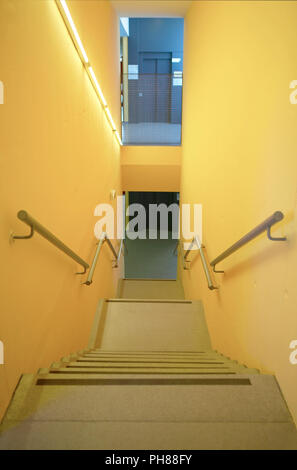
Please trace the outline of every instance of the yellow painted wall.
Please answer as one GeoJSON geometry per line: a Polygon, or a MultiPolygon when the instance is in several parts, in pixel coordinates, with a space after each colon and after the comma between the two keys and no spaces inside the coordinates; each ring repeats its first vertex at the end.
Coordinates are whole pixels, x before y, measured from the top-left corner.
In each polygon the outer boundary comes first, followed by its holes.
{"type": "Polygon", "coordinates": [[[297,422],[297,366],[289,363],[289,342],[297,337],[297,247],[296,243],[297,175],[297,105],[289,104],[290,82],[297,79],[297,3],[282,1],[245,2],[229,1],[194,2],[187,14],[185,22],[185,49],[182,169],[181,196],[182,202],[203,203],[203,240],[207,248],[208,258],[212,259],[276,210],[282,210],[287,216],[273,231],[278,236],[287,235],[288,243],[271,242],[263,235],[217,266],[225,269],[225,275],[215,275],[221,290],[213,292],[208,290],[199,259],[195,261],[190,272],[183,272],[183,281],[187,298],[203,298],[214,347],[223,353],[262,371],[275,374],[290,408],[297,422]]]}
{"type": "Polygon", "coordinates": [[[121,162],[122,184],[123,189],[127,191],[158,191],[179,192],[180,188],[181,154],[181,147],[177,146],[123,146],[121,150],[121,162]]]}
{"type": "MultiPolygon", "coordinates": [[[[9,233],[11,229],[17,234],[26,234],[30,229],[16,218],[18,210],[25,209],[88,262],[92,262],[96,240],[93,232],[96,219],[93,214],[96,204],[109,201],[110,189],[120,190],[120,148],[113,134],[54,1],[18,0],[0,0],[0,79],[4,84],[4,104],[0,106],[0,218],[1,269],[0,280],[0,339],[4,342],[5,364],[0,366],[0,418],[4,411],[21,374],[32,372],[86,346],[98,299],[114,295],[118,270],[111,270],[111,257],[107,247],[103,249],[92,287],[81,286],[84,277],[74,275],[79,266],[37,234],[30,240],[19,241],[9,244],[9,233]]],[[[119,122],[119,55],[118,20],[108,1],[75,1],[67,3],[116,122],[119,122]]]]}

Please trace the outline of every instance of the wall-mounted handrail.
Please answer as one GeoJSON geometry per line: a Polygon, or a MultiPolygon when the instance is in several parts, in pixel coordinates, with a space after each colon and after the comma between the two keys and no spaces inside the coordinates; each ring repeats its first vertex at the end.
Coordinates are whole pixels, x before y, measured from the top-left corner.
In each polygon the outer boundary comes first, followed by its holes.
{"type": "MultiPolygon", "coordinates": [[[[118,252],[117,261],[116,266],[118,266],[120,259],[122,251],[122,249],[125,243],[123,238],[122,240],[121,238],[120,246],[118,252]]],[[[126,247],[126,244],[125,247],[126,253],[128,253],[128,251],[126,247]]]]}
{"type": "Polygon", "coordinates": [[[91,267],[89,271],[87,281],[83,284],[88,285],[88,286],[92,284],[93,275],[95,270],[100,252],[102,247],[106,241],[111,251],[114,256],[114,262],[115,260],[114,268],[118,267],[118,266],[122,251],[122,248],[124,244],[124,240],[122,238],[119,249],[117,253],[112,244],[106,232],[102,232],[100,239],[97,245],[97,247],[91,267]]]}
{"type": "Polygon", "coordinates": [[[177,256],[178,250],[179,247],[181,251],[181,255],[183,264],[183,269],[186,270],[188,269],[186,265],[185,259],[184,257],[184,253],[182,244],[180,240],[178,240],[176,244],[175,248],[173,252],[173,254],[176,254],[177,256]]]}
{"type": "Polygon", "coordinates": [[[219,288],[213,284],[207,262],[204,253],[203,249],[204,247],[201,243],[199,238],[198,235],[195,235],[189,247],[184,256],[185,261],[187,261],[187,258],[193,246],[195,245],[197,246],[200,253],[203,268],[207,281],[208,287],[211,291],[219,288]]]}
{"type": "MultiPolygon", "coordinates": [[[[218,287],[214,285],[211,276],[205,256],[204,251],[203,252],[204,245],[202,245],[198,236],[199,235],[195,235],[192,240],[185,254],[184,254],[182,250],[183,269],[188,269],[186,266],[185,262],[188,262],[187,258],[193,246],[196,245],[200,253],[203,268],[206,278],[209,290],[213,290],[218,289],[218,287]]],[[[181,246],[179,241],[178,241],[174,250],[174,253],[176,253],[178,246],[181,246]]]]}
{"type": "Polygon", "coordinates": [[[89,264],[87,263],[81,258],[73,251],[54,235],[48,230],[44,227],[27,212],[24,210],[20,210],[17,215],[17,217],[31,228],[30,234],[26,236],[16,236],[12,233],[12,239],[28,239],[33,237],[35,231],[37,232],[51,243],[70,257],[79,264],[84,267],[84,271],[76,274],[85,274],[87,269],[89,268],[89,264]]]}
{"type": "Polygon", "coordinates": [[[271,236],[271,227],[276,223],[283,219],[285,217],[281,211],[277,211],[266,219],[252,230],[245,235],[239,240],[209,263],[213,267],[213,271],[218,273],[222,273],[225,271],[217,271],[215,268],[218,263],[233,253],[246,244],[265,231],[267,231],[267,235],[270,240],[275,241],[284,241],[288,238],[284,237],[275,237],[271,236]]]}

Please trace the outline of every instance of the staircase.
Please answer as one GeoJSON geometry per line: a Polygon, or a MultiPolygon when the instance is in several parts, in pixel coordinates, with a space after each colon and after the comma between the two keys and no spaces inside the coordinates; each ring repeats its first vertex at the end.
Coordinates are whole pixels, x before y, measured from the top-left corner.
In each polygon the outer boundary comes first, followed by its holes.
{"type": "Polygon", "coordinates": [[[184,299],[184,293],[182,285],[180,280],[152,279],[123,279],[119,281],[118,292],[118,297],[122,298],[145,299],[184,299]]]}
{"type": "Polygon", "coordinates": [[[26,374],[22,376],[1,427],[0,449],[251,449],[297,449],[297,432],[275,378],[240,364],[212,349],[201,302],[184,300],[181,286],[177,281],[123,280],[118,291],[121,297],[101,301],[97,310],[88,348],[54,363],[47,369],[40,369],[36,375],[26,374]],[[174,288],[177,293],[174,299],[174,288]]]}

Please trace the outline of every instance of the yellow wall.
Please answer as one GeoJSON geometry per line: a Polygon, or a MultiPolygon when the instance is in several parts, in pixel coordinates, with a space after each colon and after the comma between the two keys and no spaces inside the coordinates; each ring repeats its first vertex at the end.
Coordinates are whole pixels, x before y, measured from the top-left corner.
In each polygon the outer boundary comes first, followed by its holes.
{"type": "MultiPolygon", "coordinates": [[[[79,266],[37,234],[33,239],[9,243],[10,229],[17,234],[29,233],[29,228],[16,218],[17,211],[24,208],[87,261],[91,262],[95,247],[94,227],[96,220],[93,214],[96,204],[109,201],[110,189],[120,190],[120,149],[108,123],[54,1],[18,0],[1,0],[0,5],[0,80],[4,83],[5,101],[0,107],[0,206],[1,227],[0,232],[1,255],[0,338],[4,343],[5,365],[0,365],[0,418],[5,409],[21,373],[35,372],[37,368],[49,366],[52,361],[86,346],[98,299],[114,295],[117,272],[112,270],[110,253],[104,247],[91,288],[80,284],[86,277],[74,276],[79,266]]],[[[118,20],[109,2],[77,1],[68,3],[78,30],[116,122],[119,123],[119,55],[118,20]]]]}
{"type": "Polygon", "coordinates": [[[177,146],[123,146],[121,150],[121,162],[122,184],[123,189],[127,191],[158,191],[179,192],[180,188],[181,152],[181,147],[177,146]]]}
{"type": "Polygon", "coordinates": [[[290,82],[297,79],[296,53],[297,49],[297,2],[244,1],[194,2],[187,14],[185,22],[185,49],[182,168],[181,196],[182,202],[203,203],[203,240],[207,248],[208,257],[212,259],[276,210],[282,210],[286,215],[286,219],[273,230],[277,236],[288,235],[288,243],[271,242],[263,235],[217,266],[226,270],[225,275],[215,275],[221,289],[217,292],[208,291],[199,259],[194,263],[191,272],[182,272],[186,297],[203,299],[214,347],[235,359],[248,365],[276,375],[291,411],[297,421],[297,367],[289,363],[289,342],[297,337],[297,291],[296,287],[297,257],[296,232],[297,180],[297,105],[289,104],[290,82]]]}

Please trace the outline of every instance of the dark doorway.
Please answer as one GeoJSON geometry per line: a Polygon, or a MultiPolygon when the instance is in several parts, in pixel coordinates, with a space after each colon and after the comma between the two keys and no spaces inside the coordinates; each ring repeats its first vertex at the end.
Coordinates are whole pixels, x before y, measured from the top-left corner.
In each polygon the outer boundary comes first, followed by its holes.
{"type": "MultiPolygon", "coordinates": [[[[168,224],[168,230],[166,238],[161,237],[160,233],[157,229],[157,235],[154,239],[150,238],[151,230],[149,230],[149,204],[165,204],[167,207],[174,203],[179,205],[179,193],[163,192],[129,192],[127,195],[129,205],[137,203],[143,205],[146,211],[147,217],[147,228],[145,238],[139,238],[133,239],[129,238],[128,232],[126,232],[126,246],[128,250],[128,254],[125,258],[125,278],[171,279],[176,279],[177,273],[177,258],[175,250],[178,239],[172,237],[172,229],[173,223],[171,214],[169,211],[168,224]]],[[[160,227],[160,218],[157,225],[160,227]]]]}
{"type": "MultiPolygon", "coordinates": [[[[146,229],[149,230],[149,216],[148,218],[150,204],[158,204],[156,205],[165,204],[168,208],[171,204],[175,204],[179,205],[179,193],[175,192],[129,192],[129,204],[139,203],[143,205],[146,211],[147,216],[146,221],[146,229]]],[[[169,238],[172,238],[172,232],[173,226],[177,225],[179,221],[173,221],[171,211],[168,214],[168,226],[169,238]]],[[[158,221],[157,230],[160,230],[160,217],[158,217],[158,221]]]]}

